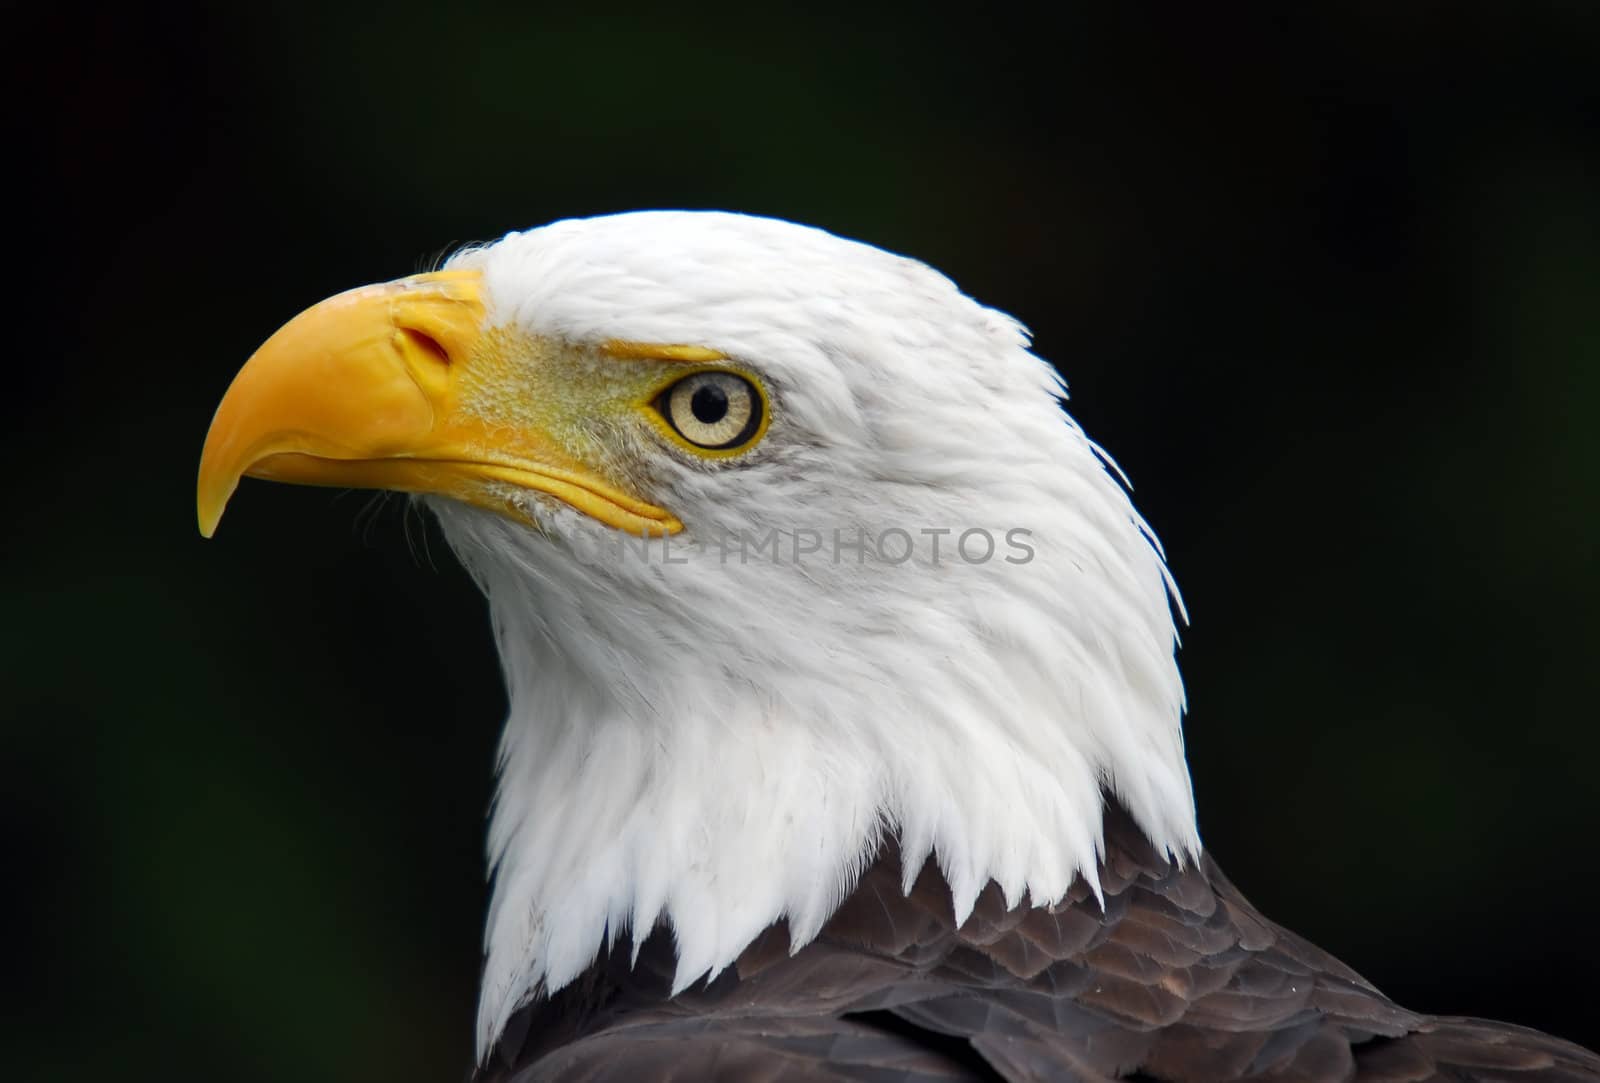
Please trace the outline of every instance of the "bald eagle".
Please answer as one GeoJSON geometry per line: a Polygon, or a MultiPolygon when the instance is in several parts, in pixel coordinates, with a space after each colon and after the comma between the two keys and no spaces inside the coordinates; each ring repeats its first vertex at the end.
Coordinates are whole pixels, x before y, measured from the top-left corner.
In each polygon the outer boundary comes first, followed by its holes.
{"type": "Polygon", "coordinates": [[[1565,1042],[1505,1024],[1422,1015],[1396,1006],[1349,968],[1256,912],[1202,849],[1184,751],[1175,623],[1183,608],[1159,547],[1105,455],[1062,410],[1064,388],[1015,320],[975,302],[926,265],[792,223],[729,214],[658,212],[560,222],[456,253],[441,270],[341,294],[293,318],[248,360],[216,410],[197,480],[200,530],[210,536],[241,476],[417,493],[487,597],[509,698],[488,847],[493,876],[477,1029],[479,1080],[1253,1080],[1600,1079],[1600,1058],[1565,1042]]]}

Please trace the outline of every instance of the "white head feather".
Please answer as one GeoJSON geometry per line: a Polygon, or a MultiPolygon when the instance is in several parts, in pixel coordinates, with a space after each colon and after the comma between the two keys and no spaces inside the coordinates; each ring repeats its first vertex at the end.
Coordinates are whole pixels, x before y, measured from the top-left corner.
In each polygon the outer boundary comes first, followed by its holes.
{"type": "Polygon", "coordinates": [[[1116,793],[1154,843],[1184,861],[1200,850],[1180,728],[1183,700],[1168,577],[1157,545],[1097,448],[1062,411],[1056,373],[1028,352],[1025,329],[917,262],[790,223],[723,214],[658,212],[558,223],[458,255],[451,263],[484,271],[492,324],[579,344],[613,339],[713,347],[761,375],[774,402],[771,430],[747,457],[701,465],[664,452],[643,463],[652,487],[640,495],[677,515],[685,532],[647,557],[609,545],[610,528],[547,500],[538,503],[543,532],[445,500],[430,500],[453,546],[488,594],[510,700],[489,848],[495,879],[477,1037],[483,1054],[528,997],[562,988],[627,931],[636,946],[660,920],[676,934],[679,989],[728,965],[767,925],[787,917],[796,950],[815,936],[886,832],[900,837],[908,882],[931,851],[950,883],[959,920],[991,879],[1012,903],[1057,901],[1080,876],[1097,889],[1102,784],[1116,793]],[[975,527],[997,540],[993,558],[974,564],[954,551],[959,534],[975,527]],[[719,539],[762,536],[779,531],[778,559],[751,549],[744,562],[719,539]],[[898,534],[861,558],[848,544],[899,529],[915,543],[908,561],[898,534]]]}

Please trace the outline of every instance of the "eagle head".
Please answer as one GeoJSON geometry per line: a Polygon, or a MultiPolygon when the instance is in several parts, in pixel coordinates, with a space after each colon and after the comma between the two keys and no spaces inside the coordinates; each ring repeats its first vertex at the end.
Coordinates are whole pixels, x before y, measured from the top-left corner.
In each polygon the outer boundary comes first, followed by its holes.
{"type": "Polygon", "coordinates": [[[678,947],[678,988],[727,967],[765,927],[784,919],[796,949],[813,937],[885,837],[900,843],[907,884],[931,854],[950,883],[958,920],[992,879],[1011,903],[1059,901],[1079,877],[1095,888],[1103,789],[1115,793],[1156,845],[1183,861],[1199,850],[1183,748],[1172,587],[1158,547],[1103,454],[1064,412],[1057,373],[1029,352],[1026,330],[921,263],[786,222],[717,213],[653,212],[560,222],[456,253],[441,270],[338,295],[291,320],[246,363],[219,407],[204,449],[197,492],[201,532],[210,535],[241,476],[416,493],[488,597],[510,701],[489,843],[494,878],[478,1039],[486,1050],[521,1003],[573,981],[604,946],[669,923],[678,947]]]}

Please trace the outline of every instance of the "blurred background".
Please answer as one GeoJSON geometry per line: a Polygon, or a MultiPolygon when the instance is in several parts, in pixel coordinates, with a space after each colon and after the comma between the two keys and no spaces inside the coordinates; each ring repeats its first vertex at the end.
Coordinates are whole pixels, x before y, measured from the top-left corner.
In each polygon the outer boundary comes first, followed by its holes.
{"type": "Polygon", "coordinates": [[[13,266],[0,618],[6,957],[0,1004],[8,1078],[460,1079],[468,1065],[485,888],[481,850],[503,694],[482,604],[430,525],[363,494],[245,484],[215,542],[196,535],[192,481],[210,414],[242,360],[282,321],[328,293],[421,270],[448,246],[563,217],[646,207],[717,207],[794,218],[919,257],[1025,322],[1071,383],[1074,414],[1125,466],[1186,594],[1190,753],[1206,842],[1251,899],[1416,1009],[1507,1018],[1600,1046],[1592,988],[1600,953],[1592,852],[1600,824],[1600,559],[1600,8],[1590,4],[1328,4],[1307,13],[1067,3],[1052,23],[784,14],[759,8],[607,18],[583,6],[478,8],[394,0],[383,5],[37,5],[11,11],[8,102],[13,266]]]}

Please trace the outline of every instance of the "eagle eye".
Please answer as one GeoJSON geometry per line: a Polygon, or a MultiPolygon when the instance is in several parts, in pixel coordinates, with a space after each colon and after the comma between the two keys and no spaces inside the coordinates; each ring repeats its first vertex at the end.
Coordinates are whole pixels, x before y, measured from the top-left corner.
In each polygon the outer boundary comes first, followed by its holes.
{"type": "Polygon", "coordinates": [[[695,448],[710,451],[734,451],[752,443],[762,430],[765,413],[764,399],[751,380],[730,371],[706,370],[686,376],[665,389],[656,400],[655,407],[676,434],[695,448]]]}

